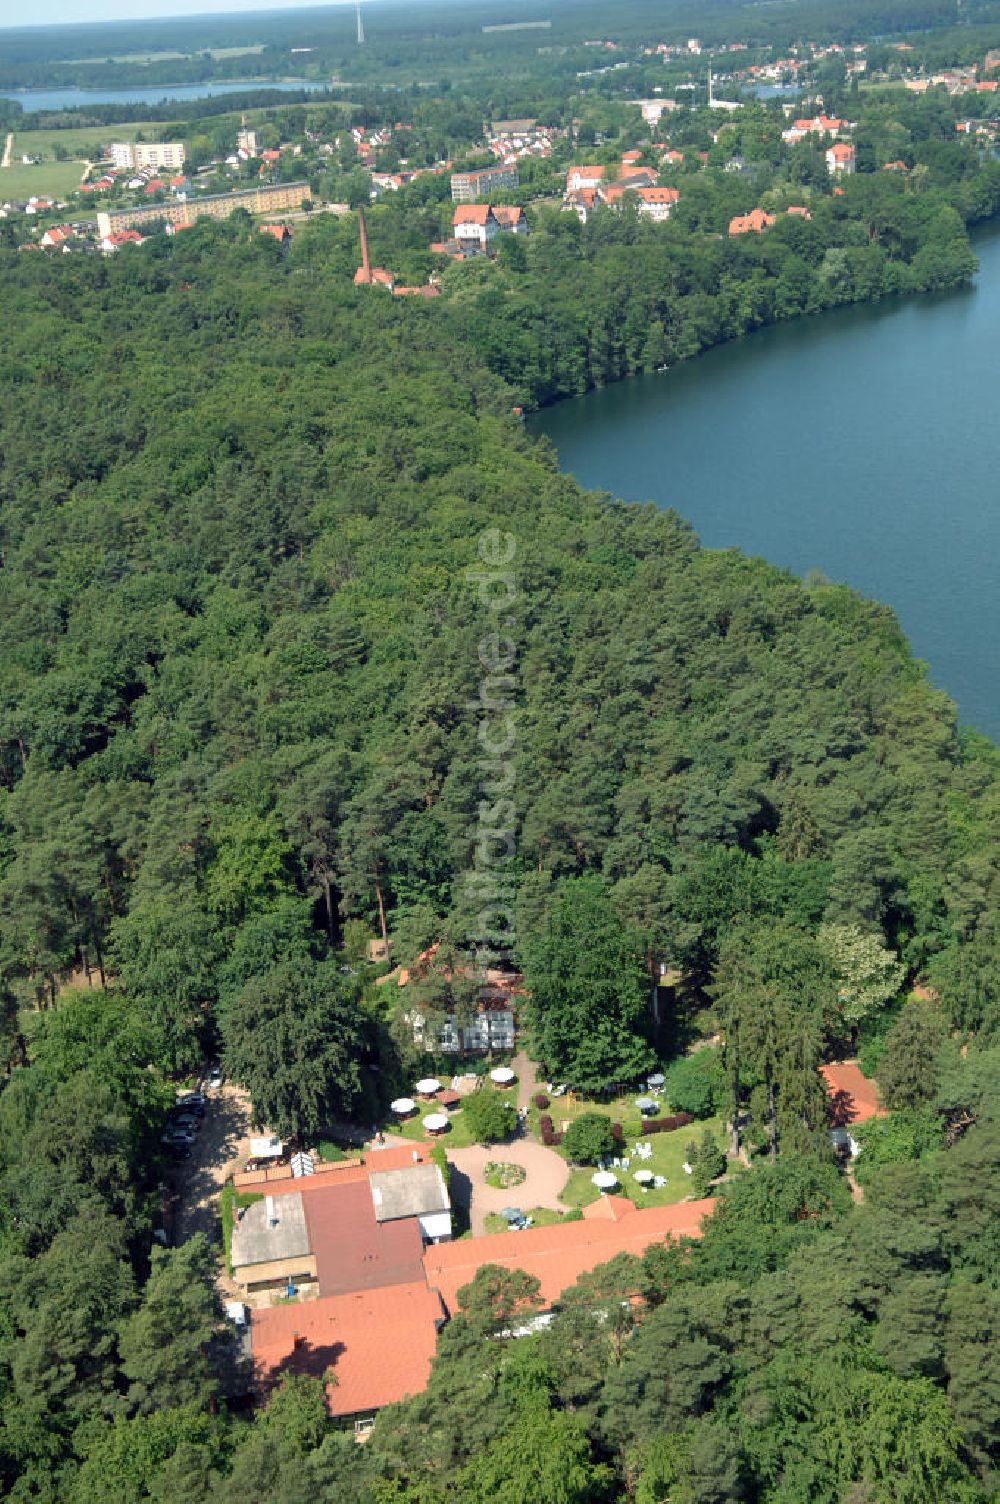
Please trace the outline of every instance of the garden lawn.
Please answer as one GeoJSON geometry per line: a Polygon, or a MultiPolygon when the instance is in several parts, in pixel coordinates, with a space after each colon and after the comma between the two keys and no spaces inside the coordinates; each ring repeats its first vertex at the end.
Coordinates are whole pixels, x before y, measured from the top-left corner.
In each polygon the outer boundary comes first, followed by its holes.
{"type": "Polygon", "coordinates": [[[11,199],[25,201],[33,196],[44,196],[59,200],[76,191],[79,187],[84,170],[82,161],[55,162],[47,160],[32,166],[22,166],[18,158],[11,166],[0,170],[0,200],[11,199]]]}
{"type": "MultiPolygon", "coordinates": [[[[421,1142],[431,1137],[442,1143],[446,1150],[450,1147],[467,1147],[478,1142],[465,1125],[463,1109],[459,1107],[447,1114],[451,1126],[446,1132],[439,1135],[430,1135],[423,1129],[422,1119],[435,1111],[445,1111],[435,1103],[420,1103],[417,1114],[402,1123],[390,1116],[380,1125],[384,1133],[398,1134],[410,1139],[421,1142]]],[[[517,1102],[517,1087],[516,1082],[511,1088],[500,1091],[494,1087],[489,1087],[516,1108],[517,1102]]],[[[502,1160],[504,1156],[502,1145],[498,1145],[496,1158],[502,1160]]]]}
{"type": "MultiPolygon", "coordinates": [[[[626,1132],[626,1146],[630,1150],[637,1141],[650,1142],[653,1156],[643,1161],[632,1155],[629,1170],[614,1170],[619,1177],[619,1194],[628,1196],[638,1207],[667,1205],[683,1200],[691,1195],[691,1178],[681,1169],[686,1157],[686,1147],[693,1138],[696,1142],[707,1127],[722,1147],[726,1141],[725,1126],[721,1116],[699,1121],[670,1133],[648,1134],[626,1132]],[[633,1177],[636,1169],[650,1169],[654,1174],[666,1177],[667,1183],[662,1189],[643,1190],[633,1177]]],[[[560,1199],[569,1207],[582,1207],[597,1199],[600,1193],[591,1180],[595,1167],[585,1167],[573,1172],[560,1199]]]]}
{"type": "MultiPolygon", "coordinates": [[[[534,1227],[550,1226],[565,1221],[570,1217],[570,1213],[561,1213],[550,1208],[540,1207],[525,1209],[525,1215],[531,1217],[534,1227]]],[[[486,1234],[506,1232],[510,1230],[506,1221],[499,1213],[488,1213],[485,1219],[485,1230],[486,1234]]],[[[516,1196],[512,1196],[511,1205],[517,1205],[516,1196]]]]}

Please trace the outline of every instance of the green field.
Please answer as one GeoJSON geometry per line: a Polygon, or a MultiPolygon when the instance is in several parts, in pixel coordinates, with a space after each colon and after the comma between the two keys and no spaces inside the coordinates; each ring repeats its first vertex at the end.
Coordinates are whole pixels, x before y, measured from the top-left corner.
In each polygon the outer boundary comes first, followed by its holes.
{"type": "Polygon", "coordinates": [[[83,170],[82,161],[72,161],[61,163],[46,161],[33,166],[22,166],[18,160],[15,165],[0,170],[0,200],[12,199],[25,200],[32,196],[45,195],[53,197],[63,197],[78,188],[83,170]]]}
{"type": "Polygon", "coordinates": [[[45,160],[52,158],[55,146],[59,145],[73,158],[79,160],[90,157],[101,146],[113,141],[132,142],[140,132],[152,140],[160,139],[156,133],[170,127],[170,122],[144,121],[86,128],[19,130],[15,133],[12,160],[19,160],[22,152],[40,156],[45,160]]]}

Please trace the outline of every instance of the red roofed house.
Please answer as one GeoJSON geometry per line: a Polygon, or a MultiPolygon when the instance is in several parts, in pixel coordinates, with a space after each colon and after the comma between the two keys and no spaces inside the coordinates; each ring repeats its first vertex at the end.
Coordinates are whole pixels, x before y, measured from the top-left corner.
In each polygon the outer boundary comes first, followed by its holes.
{"type": "Polygon", "coordinates": [[[60,246],[73,237],[74,233],[71,227],[67,225],[53,226],[46,230],[41,239],[41,244],[46,247],[53,247],[60,246]]]}
{"type": "Polygon", "coordinates": [[[654,186],[635,190],[638,201],[637,207],[639,215],[657,222],[665,220],[669,217],[673,207],[679,200],[679,191],[673,187],[660,187],[654,186]]]}
{"type": "Polygon", "coordinates": [[[495,237],[501,230],[493,209],[490,205],[460,204],[455,209],[453,219],[453,229],[456,240],[463,246],[473,246],[484,252],[490,248],[495,237]]]}
{"type": "Polygon", "coordinates": [[[633,149],[623,153],[621,156],[621,163],[623,167],[630,168],[640,161],[643,154],[641,150],[633,149]]]}
{"type": "Polygon", "coordinates": [[[676,148],[672,148],[665,152],[662,161],[674,165],[682,164],[684,160],[684,153],[676,148]]]}
{"type": "Polygon", "coordinates": [[[566,192],[571,193],[583,189],[595,189],[604,181],[605,167],[601,165],[591,165],[589,166],[571,166],[567,173],[566,182],[566,192]]]}
{"type": "Polygon", "coordinates": [[[828,149],[825,154],[828,170],[834,173],[851,174],[855,172],[856,154],[854,146],[848,143],[838,142],[828,149]]]}
{"type": "Polygon", "coordinates": [[[829,1099],[828,1115],[829,1137],[836,1147],[848,1150],[852,1158],[857,1155],[860,1146],[849,1130],[852,1126],[886,1114],[880,1103],[876,1086],[863,1075],[856,1061],[843,1061],[821,1066],[820,1072],[824,1079],[829,1099]]]}
{"type": "Polygon", "coordinates": [[[789,206],[785,212],[789,215],[796,216],[807,220],[811,220],[811,214],[808,208],[804,206],[789,206]]]}
{"type": "Polygon", "coordinates": [[[327,1404],[332,1417],[355,1420],[355,1435],[366,1434],[378,1409],[421,1392],[427,1385],[438,1333],[446,1318],[439,1297],[422,1279],[388,1288],[369,1289],[307,1302],[255,1310],[252,1314],[252,1349],[255,1377],[265,1390],[283,1373],[322,1375],[332,1370],[332,1382],[327,1385],[327,1404]]]}
{"type": "Polygon", "coordinates": [[[528,234],[528,227],[523,209],[519,206],[511,206],[493,205],[492,210],[499,232],[520,235],[528,234]]]}
{"type": "Polygon", "coordinates": [[[776,217],[759,208],[755,208],[748,214],[744,216],[734,216],[730,222],[728,232],[730,237],[751,232],[759,233],[773,225],[776,217]]]}
{"type": "Polygon", "coordinates": [[[883,169],[887,171],[898,171],[905,172],[908,170],[905,163],[901,160],[897,160],[885,163],[883,169]]]}
{"type": "Polygon", "coordinates": [[[165,186],[162,180],[157,178],[153,178],[144,187],[144,195],[148,196],[160,191],[164,191],[165,186]]]}
{"type": "Polygon", "coordinates": [[[128,244],[142,245],[143,239],[139,232],[133,229],[127,229],[119,232],[114,232],[103,238],[101,242],[101,249],[106,254],[114,253],[122,246],[128,244]]]}
{"type": "Polygon", "coordinates": [[[275,238],[281,245],[285,245],[291,240],[292,232],[288,226],[283,224],[263,224],[259,227],[260,233],[269,235],[275,238]]]}
{"type": "Polygon", "coordinates": [[[459,1289],[471,1281],[480,1267],[490,1263],[521,1270],[539,1279],[541,1299],[547,1308],[582,1275],[624,1251],[640,1256],[647,1247],[668,1237],[700,1237],[702,1218],[713,1213],[717,1203],[708,1199],[639,1210],[625,1197],[603,1198],[584,1209],[584,1220],[491,1235],[427,1247],[423,1260],[428,1284],[438,1290],[448,1311],[455,1314],[459,1289]]]}

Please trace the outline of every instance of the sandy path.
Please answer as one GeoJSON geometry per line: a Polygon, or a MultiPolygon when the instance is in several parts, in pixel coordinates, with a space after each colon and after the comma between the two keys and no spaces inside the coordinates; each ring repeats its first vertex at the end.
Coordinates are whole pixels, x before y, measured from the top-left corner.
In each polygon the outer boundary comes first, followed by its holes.
{"type": "Polygon", "coordinates": [[[9,132],[6,137],[2,160],[0,163],[0,168],[6,168],[10,166],[10,161],[14,138],[13,132],[9,132]]]}
{"type": "Polygon", "coordinates": [[[174,1178],[178,1199],[174,1242],[181,1243],[198,1231],[203,1231],[211,1242],[215,1242],[217,1235],[219,1193],[233,1169],[239,1167],[249,1155],[250,1103],[247,1093],[228,1083],[220,1091],[209,1095],[208,1106],[190,1158],[179,1163],[174,1178]]]}

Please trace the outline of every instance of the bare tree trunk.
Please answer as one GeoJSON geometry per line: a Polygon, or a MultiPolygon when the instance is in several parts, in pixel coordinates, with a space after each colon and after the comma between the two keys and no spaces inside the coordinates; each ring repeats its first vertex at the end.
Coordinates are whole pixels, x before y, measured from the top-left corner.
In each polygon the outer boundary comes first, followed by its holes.
{"type": "Polygon", "coordinates": [[[102,988],[107,988],[107,982],[102,952],[96,928],[92,932],[92,937],[100,975],[102,988]]]}
{"type": "Polygon", "coordinates": [[[767,1070],[767,1082],[770,1144],[769,1149],[769,1156],[772,1162],[777,1158],[777,1129],[774,1090],[773,1076],[770,1068],[767,1070]]]}
{"type": "Polygon", "coordinates": [[[382,939],[388,957],[389,945],[389,940],[385,916],[383,897],[377,872],[374,879],[375,890],[377,901],[382,939]]]}

